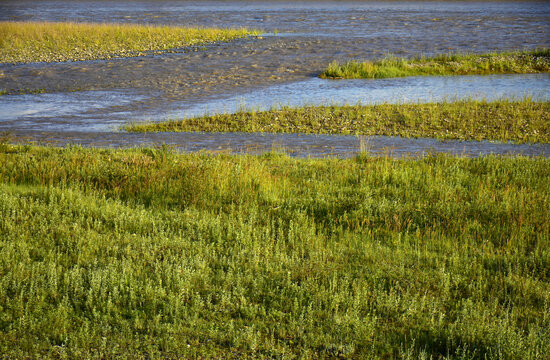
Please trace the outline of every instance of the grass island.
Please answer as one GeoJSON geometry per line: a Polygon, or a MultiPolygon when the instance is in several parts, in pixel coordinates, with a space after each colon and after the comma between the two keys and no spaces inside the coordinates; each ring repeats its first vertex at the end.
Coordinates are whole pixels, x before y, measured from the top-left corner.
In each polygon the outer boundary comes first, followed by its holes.
{"type": "Polygon", "coordinates": [[[389,56],[377,61],[368,61],[362,62],[352,61],[342,64],[333,61],[320,75],[321,78],[336,79],[367,79],[430,75],[477,75],[519,73],[538,73],[550,71],[550,49],[537,49],[539,50],[509,52],[485,54],[444,54],[433,57],[423,57],[407,59],[389,56]]]}
{"type": "Polygon", "coordinates": [[[131,124],[125,127],[126,131],[139,132],[157,131],[174,132],[189,131],[222,132],[252,132],[297,133],[377,135],[412,137],[430,137],[444,139],[512,141],[518,143],[550,143],[550,102],[538,102],[526,98],[518,101],[502,100],[492,102],[472,100],[452,102],[417,104],[384,104],[372,105],[316,106],[294,108],[286,107],[264,111],[241,111],[231,114],[221,114],[144,124],[131,124]]]}
{"type": "Polygon", "coordinates": [[[154,51],[168,51],[185,47],[202,45],[213,42],[228,41],[235,39],[259,34],[257,30],[237,29],[191,28],[168,26],[118,24],[77,23],[71,22],[14,22],[2,21],[0,25],[0,63],[56,62],[107,59],[115,57],[128,57],[141,56],[154,51]]]}

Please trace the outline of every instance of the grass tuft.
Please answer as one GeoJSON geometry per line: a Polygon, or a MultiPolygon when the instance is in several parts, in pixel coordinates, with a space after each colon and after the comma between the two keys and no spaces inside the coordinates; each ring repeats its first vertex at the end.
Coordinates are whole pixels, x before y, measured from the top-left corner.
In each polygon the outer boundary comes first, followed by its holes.
{"type": "Polygon", "coordinates": [[[326,70],[320,76],[321,78],[336,79],[354,79],[363,78],[370,79],[430,75],[477,75],[519,73],[541,73],[550,71],[550,49],[538,49],[540,50],[502,53],[480,54],[446,54],[430,58],[426,57],[407,59],[390,56],[375,62],[368,61],[364,62],[352,61],[342,64],[335,62],[330,63],[326,70]]]}

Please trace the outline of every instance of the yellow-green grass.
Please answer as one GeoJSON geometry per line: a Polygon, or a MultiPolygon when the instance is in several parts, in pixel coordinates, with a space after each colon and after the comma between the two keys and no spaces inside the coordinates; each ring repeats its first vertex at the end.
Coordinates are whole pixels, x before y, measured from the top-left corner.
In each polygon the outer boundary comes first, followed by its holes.
{"type": "Polygon", "coordinates": [[[231,40],[257,34],[256,30],[238,29],[191,28],[169,26],[78,23],[66,22],[62,23],[48,22],[5,22],[0,22],[0,62],[5,63],[50,62],[87,60],[120,57],[140,56],[147,52],[156,51],[164,51],[214,42],[231,40]]]}
{"type": "Polygon", "coordinates": [[[174,153],[166,149],[111,150],[3,145],[0,149],[0,354],[9,359],[79,358],[100,359],[314,359],[318,358],[385,359],[545,359],[550,350],[550,159],[517,157],[458,158],[440,155],[413,160],[361,156],[351,159],[296,159],[276,153],[257,157],[174,153]]]}
{"type": "Polygon", "coordinates": [[[411,137],[432,137],[442,139],[485,140],[512,141],[519,143],[529,142],[550,143],[550,102],[537,102],[526,98],[519,101],[501,100],[492,102],[469,100],[454,102],[419,104],[385,104],[373,105],[319,106],[295,108],[284,107],[267,111],[242,111],[232,114],[220,114],[154,123],[127,125],[126,130],[134,132],[161,131],[167,132],[190,131],[223,132],[254,132],[379,135],[411,137]]]}
{"type": "Polygon", "coordinates": [[[538,50],[484,54],[445,54],[430,58],[425,57],[408,59],[389,56],[381,60],[360,62],[352,61],[342,64],[333,61],[319,77],[323,78],[337,79],[378,78],[385,78],[428,75],[475,75],[521,73],[541,73],[550,71],[550,49],[540,49],[538,50]]]}

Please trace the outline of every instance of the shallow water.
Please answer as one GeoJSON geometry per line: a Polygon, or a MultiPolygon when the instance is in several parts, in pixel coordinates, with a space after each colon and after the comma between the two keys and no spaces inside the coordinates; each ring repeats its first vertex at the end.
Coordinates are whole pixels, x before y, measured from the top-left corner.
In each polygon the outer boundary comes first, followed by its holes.
{"type": "MultiPolygon", "coordinates": [[[[0,1],[0,20],[29,20],[146,23],[192,26],[250,27],[264,29],[269,33],[261,39],[246,39],[194,49],[183,49],[178,53],[112,60],[20,65],[0,64],[0,88],[16,94],[21,89],[43,89],[48,93],[35,95],[0,96],[0,131],[9,131],[20,140],[75,142],[91,146],[100,133],[105,145],[129,146],[173,141],[170,134],[136,136],[117,132],[118,126],[125,121],[158,120],[213,111],[232,111],[240,106],[268,108],[275,104],[292,105],[323,102],[437,101],[444,97],[521,97],[525,95],[548,98],[548,74],[526,78],[487,77],[480,80],[455,78],[417,78],[395,79],[367,83],[363,81],[325,81],[315,78],[331,60],[374,59],[389,53],[405,56],[457,51],[482,52],[541,47],[549,47],[550,2],[508,2],[262,2],[240,1],[208,2],[172,1],[18,1],[0,1]],[[478,82],[473,87],[468,81],[478,82]]],[[[357,141],[343,141],[341,137],[314,137],[298,151],[304,155],[322,151],[305,149],[337,148],[339,154],[358,150],[357,141]]],[[[274,141],[282,141],[287,148],[296,139],[276,140],[263,136],[247,137],[241,141],[248,147],[271,148],[274,141]]],[[[190,135],[184,142],[189,149],[214,147],[201,144],[205,141],[190,135]]],[[[221,146],[228,143],[229,134],[213,136],[221,146]]],[[[431,147],[437,151],[448,151],[436,141],[431,147]]],[[[237,143],[241,134],[233,134],[230,142],[237,143]]],[[[178,146],[182,135],[177,135],[174,141],[178,146]]]]}
{"type": "MultiPolygon", "coordinates": [[[[283,106],[297,107],[307,105],[401,103],[418,103],[452,101],[463,99],[494,100],[504,99],[517,100],[527,97],[540,101],[550,101],[550,74],[532,74],[510,75],[473,76],[451,76],[447,77],[429,76],[384,79],[328,80],[317,78],[272,86],[225,98],[217,98],[202,102],[173,104],[174,110],[166,111],[166,118],[180,118],[217,113],[231,113],[243,110],[266,110],[283,106]]],[[[156,117],[152,116],[145,120],[154,121],[156,117]]]]}
{"type": "Polygon", "coordinates": [[[324,105],[329,104],[371,104],[385,102],[391,103],[452,101],[467,98],[492,100],[499,99],[519,99],[528,96],[536,100],[550,100],[550,74],[523,74],[517,75],[464,76],[440,77],[434,76],[368,80],[330,80],[315,78],[261,88],[239,94],[210,96],[189,101],[183,100],[166,101],[157,103],[157,108],[145,111],[140,105],[149,100],[149,93],[132,89],[50,93],[0,96],[0,131],[37,131],[60,132],[75,131],[92,133],[118,130],[121,126],[132,122],[155,121],[203,115],[207,113],[229,113],[245,109],[264,110],[280,106],[324,105]]]}
{"type": "Polygon", "coordinates": [[[164,144],[184,152],[204,151],[218,153],[244,153],[259,154],[271,151],[285,152],[292,156],[303,157],[351,157],[363,150],[373,155],[387,155],[397,157],[416,156],[436,152],[472,157],[493,154],[510,155],[541,156],[550,157],[550,144],[517,144],[482,141],[442,141],[426,138],[411,139],[398,137],[374,136],[363,137],[359,136],[326,135],[282,134],[241,133],[136,133],[94,132],[77,132],[51,133],[45,138],[41,132],[28,131],[23,135],[18,136],[14,139],[19,142],[61,146],[71,144],[99,147],[117,147],[140,146],[158,146],[164,144]]]}

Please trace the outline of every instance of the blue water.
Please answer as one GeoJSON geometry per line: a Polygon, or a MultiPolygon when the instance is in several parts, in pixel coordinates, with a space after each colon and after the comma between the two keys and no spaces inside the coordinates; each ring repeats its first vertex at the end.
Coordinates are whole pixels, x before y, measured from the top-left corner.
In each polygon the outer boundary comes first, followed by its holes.
{"type": "MultiPolygon", "coordinates": [[[[464,99],[482,99],[489,100],[506,99],[517,100],[526,97],[542,101],[550,100],[550,74],[527,74],[513,75],[465,76],[424,76],[386,79],[328,80],[317,78],[260,89],[238,95],[190,104],[184,103],[174,106],[178,109],[169,110],[163,115],[173,118],[195,116],[207,113],[230,113],[244,109],[265,110],[282,106],[293,106],[333,104],[415,103],[453,101],[464,99]]],[[[153,116],[149,120],[156,120],[153,116]]]]}
{"type": "Polygon", "coordinates": [[[364,80],[327,80],[316,78],[252,90],[239,94],[196,99],[182,99],[158,104],[154,108],[141,106],[141,102],[149,95],[133,89],[106,91],[92,91],[0,96],[0,131],[53,131],[57,132],[78,131],[100,132],[117,130],[121,126],[130,122],[156,121],[202,115],[206,113],[229,113],[245,109],[266,110],[274,107],[331,104],[409,103],[451,101],[467,98],[492,100],[499,99],[520,99],[527,96],[537,100],[550,100],[550,74],[528,74],[522,75],[461,76],[437,77],[414,77],[390,79],[364,80]]]}
{"type": "Polygon", "coordinates": [[[241,94],[236,97],[219,97],[200,102],[175,101],[157,107],[163,111],[145,112],[139,105],[145,95],[134,90],[98,91],[0,96],[0,131],[8,131],[18,136],[19,140],[58,145],[73,144],[104,147],[150,146],[164,143],[183,151],[210,151],[259,153],[275,150],[283,150],[294,156],[351,156],[363,148],[375,155],[389,154],[396,157],[423,154],[434,151],[466,156],[474,156],[492,154],[519,154],[550,157],[550,144],[517,144],[483,141],[441,141],[433,139],[412,139],[378,136],[371,137],[285,134],[210,133],[160,133],[132,134],[120,130],[120,126],[135,121],[156,121],[215,112],[233,112],[244,108],[263,109],[280,106],[356,103],[367,104],[385,102],[393,103],[451,101],[462,98],[485,99],[518,99],[528,95],[536,100],[550,100],[550,74],[534,75],[511,75],[432,77],[422,77],[376,80],[325,80],[314,78],[308,80],[259,89],[241,94]]]}

